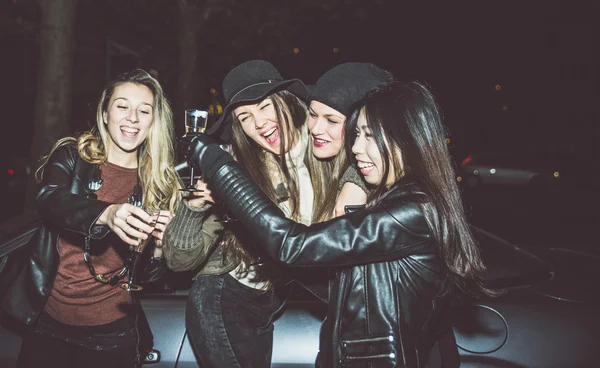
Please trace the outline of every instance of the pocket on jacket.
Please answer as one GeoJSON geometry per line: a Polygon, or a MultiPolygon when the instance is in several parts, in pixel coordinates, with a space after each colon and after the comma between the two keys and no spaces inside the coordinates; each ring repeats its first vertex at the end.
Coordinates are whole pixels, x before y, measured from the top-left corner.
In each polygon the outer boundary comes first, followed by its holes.
{"type": "Polygon", "coordinates": [[[363,364],[369,362],[380,364],[384,364],[389,363],[390,368],[395,366],[397,354],[395,344],[395,337],[391,334],[380,336],[367,336],[359,338],[347,339],[342,340],[341,350],[343,363],[351,367],[353,363],[359,363],[363,364]]]}

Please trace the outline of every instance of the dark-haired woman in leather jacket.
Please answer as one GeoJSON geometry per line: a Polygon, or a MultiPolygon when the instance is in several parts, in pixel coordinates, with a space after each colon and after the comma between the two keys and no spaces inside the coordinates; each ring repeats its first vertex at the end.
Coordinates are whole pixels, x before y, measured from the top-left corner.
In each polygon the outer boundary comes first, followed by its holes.
{"type": "MultiPolygon", "coordinates": [[[[305,226],[285,218],[230,158],[206,137],[199,137],[188,145],[188,154],[203,172],[216,197],[225,200],[229,212],[235,216],[258,238],[272,258],[290,266],[301,267],[331,267],[336,271],[331,279],[328,313],[320,343],[319,366],[324,367],[439,367],[432,354],[433,346],[450,330],[449,305],[458,292],[478,294],[489,292],[480,284],[485,272],[478,250],[466,222],[447,147],[439,110],[433,97],[426,87],[416,82],[406,83],[392,82],[369,94],[359,106],[360,114],[349,122],[347,141],[365,181],[377,187],[366,208],[326,222],[305,226]]],[[[459,365],[458,358],[453,362],[444,362],[444,367],[459,365]]]]}

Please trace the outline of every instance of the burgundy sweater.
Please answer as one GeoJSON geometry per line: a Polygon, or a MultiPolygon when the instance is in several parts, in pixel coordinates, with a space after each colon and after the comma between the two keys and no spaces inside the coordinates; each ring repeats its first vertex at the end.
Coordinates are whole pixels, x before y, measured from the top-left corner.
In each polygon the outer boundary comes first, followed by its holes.
{"type": "MultiPolygon", "coordinates": [[[[100,283],[93,278],[83,258],[83,244],[75,245],[59,236],[58,249],[60,256],[60,262],[53,288],[45,306],[45,311],[58,321],[68,325],[83,326],[94,326],[106,324],[122,318],[131,312],[131,298],[128,292],[118,286],[100,283]]],[[[101,164],[103,185],[96,193],[99,200],[111,203],[126,203],[137,181],[137,169],[124,168],[110,163],[101,164]]],[[[97,274],[103,274],[108,278],[117,273],[124,267],[124,261],[114,248],[128,246],[117,238],[109,235],[108,239],[113,239],[114,243],[106,247],[100,247],[105,250],[100,254],[91,253],[92,264],[97,274]]],[[[127,281],[126,275],[121,281],[127,281]]]]}

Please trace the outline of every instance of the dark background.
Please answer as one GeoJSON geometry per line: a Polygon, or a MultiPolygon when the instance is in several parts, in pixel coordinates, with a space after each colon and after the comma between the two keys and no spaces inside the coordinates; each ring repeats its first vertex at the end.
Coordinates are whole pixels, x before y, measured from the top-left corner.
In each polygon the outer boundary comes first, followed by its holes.
{"type": "MultiPolygon", "coordinates": [[[[137,67],[147,68],[157,74],[175,108],[177,132],[183,134],[179,110],[192,107],[205,108],[211,101],[210,88],[217,90],[216,98],[224,103],[219,92],[222,79],[232,67],[247,60],[261,58],[271,61],[286,78],[298,77],[311,85],[324,71],[341,62],[350,61],[372,62],[391,71],[400,79],[416,79],[428,84],[438,97],[449,131],[451,152],[458,164],[469,154],[485,152],[508,152],[525,158],[534,155],[547,161],[558,160],[570,167],[567,189],[540,197],[531,208],[522,208],[511,189],[496,188],[483,196],[465,195],[468,212],[475,220],[517,241],[560,242],[571,241],[593,243],[592,231],[598,224],[596,190],[597,186],[598,96],[598,5],[593,2],[561,1],[454,2],[406,1],[401,0],[189,1],[215,7],[205,18],[199,17],[200,35],[197,46],[200,50],[197,103],[193,106],[178,106],[176,99],[178,64],[177,44],[179,20],[175,1],[79,1],[76,20],[73,91],[71,131],[75,132],[93,125],[96,100],[107,77],[137,67]]],[[[0,0],[0,71],[3,130],[0,140],[3,219],[17,215],[22,209],[23,185],[19,178],[24,174],[30,144],[40,45],[36,34],[40,30],[38,6],[34,0],[0,0]]]]}

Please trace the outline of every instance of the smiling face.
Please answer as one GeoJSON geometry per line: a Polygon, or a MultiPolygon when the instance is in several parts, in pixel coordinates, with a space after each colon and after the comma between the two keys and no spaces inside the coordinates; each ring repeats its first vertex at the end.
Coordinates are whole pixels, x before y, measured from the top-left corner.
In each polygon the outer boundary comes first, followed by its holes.
{"type": "Polygon", "coordinates": [[[107,129],[109,138],[107,144],[108,161],[115,163],[122,162],[122,158],[137,154],[137,150],[146,138],[152,125],[154,117],[154,97],[152,91],[146,86],[128,82],[116,86],[107,106],[107,110],[103,114],[103,119],[107,129]]]}
{"type": "MultiPolygon", "coordinates": [[[[397,180],[393,164],[389,161],[384,164],[383,158],[376,141],[367,122],[364,109],[362,109],[358,118],[356,132],[356,138],[351,150],[355,155],[358,167],[366,182],[373,185],[381,185],[386,166],[390,168],[386,179],[385,184],[388,188],[397,180]]],[[[396,148],[392,150],[393,154],[398,155],[399,162],[402,163],[401,151],[396,148]]],[[[389,143],[384,142],[387,148],[389,143]]],[[[385,142],[385,136],[383,138],[385,142]]]]}
{"type": "MultiPolygon", "coordinates": [[[[240,124],[245,134],[257,144],[267,151],[277,154],[281,154],[281,140],[285,135],[285,142],[284,153],[288,152],[290,148],[296,144],[297,137],[290,135],[291,127],[280,124],[274,104],[274,102],[271,98],[267,98],[255,104],[249,104],[236,107],[233,112],[240,124]]],[[[284,111],[288,116],[288,112],[284,111]]]]}
{"type": "Polygon", "coordinates": [[[314,99],[310,104],[309,112],[310,116],[308,122],[308,128],[310,132],[312,140],[314,156],[320,159],[327,159],[335,156],[342,150],[344,143],[344,129],[346,120],[345,116],[336,110],[314,99]]]}

